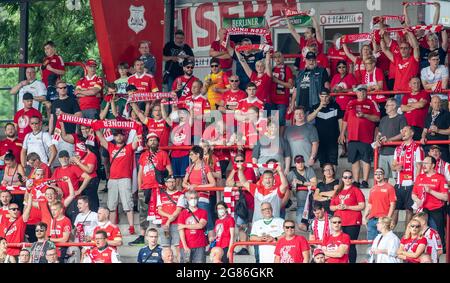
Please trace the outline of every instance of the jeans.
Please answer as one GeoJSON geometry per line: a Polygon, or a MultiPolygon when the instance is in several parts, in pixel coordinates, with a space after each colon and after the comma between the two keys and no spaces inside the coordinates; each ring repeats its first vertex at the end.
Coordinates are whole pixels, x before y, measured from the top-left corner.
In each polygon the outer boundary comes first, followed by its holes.
{"type": "MultiPolygon", "coordinates": [[[[359,225],[354,225],[350,226],[343,226],[342,228],[343,232],[349,235],[351,240],[357,240],[358,238],[361,226],[359,225]]],[[[350,245],[349,252],[349,262],[352,263],[356,263],[357,253],[356,246],[354,245],[350,245]]]]}
{"type": "MultiPolygon", "coordinates": [[[[305,203],[307,198],[308,192],[306,191],[298,191],[296,194],[297,203],[297,207],[296,218],[297,224],[301,223],[303,218],[303,212],[305,207],[305,203]]],[[[308,220],[308,218],[304,219],[307,220],[308,220]]]]}
{"type": "Polygon", "coordinates": [[[206,227],[206,231],[208,232],[213,230],[214,228],[214,224],[213,213],[215,213],[211,211],[211,207],[210,203],[200,202],[198,202],[198,208],[206,210],[208,215],[207,223],[206,227]]]}
{"type": "Polygon", "coordinates": [[[276,104],[270,103],[269,106],[270,113],[267,115],[276,116],[275,112],[271,112],[274,110],[277,110],[278,112],[278,117],[279,125],[281,126],[285,126],[286,124],[286,120],[285,118],[287,110],[287,105],[281,104],[276,104]]]}
{"type": "Polygon", "coordinates": [[[374,240],[378,234],[379,233],[376,226],[378,221],[378,218],[372,218],[368,220],[367,227],[367,240],[374,240]]]}
{"type": "Polygon", "coordinates": [[[205,263],[206,261],[205,247],[202,247],[198,248],[194,248],[190,249],[189,259],[188,256],[185,252],[185,249],[181,249],[181,263],[188,263],[186,262],[193,263],[205,263]]]}

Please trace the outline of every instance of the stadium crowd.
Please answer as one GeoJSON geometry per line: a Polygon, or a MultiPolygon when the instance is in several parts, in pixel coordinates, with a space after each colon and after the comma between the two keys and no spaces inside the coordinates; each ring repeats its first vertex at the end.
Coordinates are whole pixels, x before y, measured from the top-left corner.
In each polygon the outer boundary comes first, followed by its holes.
{"type": "MultiPolygon", "coordinates": [[[[357,261],[356,247],[349,242],[358,239],[362,225],[367,226],[367,240],[373,240],[366,261],[379,263],[436,262],[445,250],[445,225],[450,177],[449,144],[426,145],[427,142],[446,141],[450,133],[447,50],[448,39],[446,30],[437,33],[408,30],[409,18],[405,18],[403,33],[391,34],[383,22],[378,23],[380,38],[363,45],[359,53],[353,53],[347,44],[330,46],[324,55],[324,41],[317,19],[313,15],[313,25],[300,35],[289,22],[289,29],[301,50],[294,68],[285,64],[283,53],[256,49],[248,37],[234,43],[227,39],[226,29],[221,28],[209,51],[211,72],[203,79],[194,77],[195,58],[180,29],[164,48],[164,87],[157,85],[154,76],[157,64],[148,41],[139,42],[140,57],[131,66],[121,62],[117,68],[119,79],[109,83],[97,75],[98,62],[92,59],[86,61],[87,74],[73,85],[64,80],[64,62],[52,41],[46,42],[40,81],[35,68],[26,68],[26,79],[10,89],[20,102],[12,122],[4,127],[5,140],[0,141],[1,183],[0,262],[20,263],[121,263],[118,247],[123,245],[142,246],[136,258],[138,263],[205,262],[208,253],[212,262],[229,262],[235,241],[253,241],[269,243],[253,248],[257,263],[289,262],[344,263],[357,261]],[[163,89],[171,96],[134,102],[129,98],[137,94],[156,93],[163,89]],[[405,232],[400,238],[394,233],[400,209],[405,211],[405,232]],[[137,127],[103,127],[97,121],[133,122],[137,127]],[[346,157],[352,166],[336,176],[339,159],[346,157]],[[118,226],[119,213],[126,214],[129,230],[121,232],[118,226]],[[372,168],[373,149],[380,148],[379,168],[372,168]],[[137,234],[135,241],[123,243],[122,234],[137,234]],[[106,206],[100,206],[99,189],[107,194],[106,206]],[[56,246],[68,242],[94,244],[90,246],[56,246]],[[215,187],[240,188],[236,191],[207,191],[215,187]],[[394,97],[372,92],[398,90],[394,97]],[[400,141],[402,145],[382,147],[384,142],[400,141]],[[139,231],[135,231],[134,213],[139,213],[139,231]],[[371,168],[375,184],[368,188],[371,168]],[[30,242],[32,247],[6,245],[30,242]],[[100,180],[106,180],[106,188],[99,188],[100,180]],[[295,211],[296,218],[289,217],[289,211],[295,211]],[[308,239],[295,232],[308,233],[308,239]],[[308,240],[321,242],[310,246],[308,240]],[[363,189],[370,190],[366,199],[363,189]],[[160,147],[173,146],[169,151],[160,147]]],[[[248,256],[250,247],[244,247],[236,254],[248,256]]]]}

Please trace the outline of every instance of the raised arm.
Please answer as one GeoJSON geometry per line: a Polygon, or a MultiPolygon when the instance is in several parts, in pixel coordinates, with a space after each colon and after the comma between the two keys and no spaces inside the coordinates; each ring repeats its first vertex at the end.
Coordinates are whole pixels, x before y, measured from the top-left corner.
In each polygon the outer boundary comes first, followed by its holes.
{"type": "Polygon", "coordinates": [[[106,149],[108,148],[108,142],[104,137],[104,136],[100,130],[96,130],[95,132],[100,142],[100,145],[106,149]]]}
{"type": "Polygon", "coordinates": [[[138,117],[141,122],[146,125],[148,123],[148,119],[140,110],[137,104],[138,103],[130,103],[131,106],[134,111],[138,117]]]}
{"type": "Polygon", "coordinates": [[[251,76],[253,71],[252,70],[249,66],[246,61],[239,52],[235,51],[236,55],[242,66],[245,72],[249,79],[251,76]]]}
{"type": "Polygon", "coordinates": [[[111,102],[107,101],[105,106],[101,111],[99,115],[99,118],[102,120],[106,119],[107,115],[109,111],[110,105],[111,107],[111,102]]]}
{"type": "Polygon", "coordinates": [[[290,32],[298,44],[300,44],[301,37],[297,32],[295,29],[295,28],[290,22],[288,17],[285,17],[286,23],[287,21],[287,26],[290,32]]]}
{"type": "MultiPolygon", "coordinates": [[[[316,17],[317,16],[312,16],[311,18],[313,22],[313,26],[315,30],[316,34],[316,40],[320,43],[322,44],[323,42],[323,37],[322,35],[320,26],[318,21],[316,17]]],[[[320,52],[323,52],[323,50],[320,50],[320,52]]]]}
{"type": "Polygon", "coordinates": [[[408,40],[410,44],[413,49],[414,55],[414,59],[415,57],[416,61],[420,61],[420,47],[418,42],[417,39],[412,32],[408,31],[407,32],[408,40]]]}
{"type": "Polygon", "coordinates": [[[270,52],[266,52],[265,63],[265,73],[270,77],[272,77],[272,70],[271,57],[272,57],[270,52]]]}
{"type": "Polygon", "coordinates": [[[72,135],[71,134],[67,134],[65,130],[65,127],[64,122],[60,122],[61,136],[62,139],[66,142],[70,144],[74,144],[74,139],[72,135]]]}
{"type": "Polygon", "coordinates": [[[384,39],[385,33],[384,29],[383,31],[382,29],[380,32],[382,39],[380,42],[382,51],[391,62],[394,62],[394,56],[392,52],[391,52],[389,48],[387,48],[387,45],[384,39]]]}
{"type": "Polygon", "coordinates": [[[354,63],[356,63],[357,57],[352,54],[349,49],[347,45],[347,44],[343,43],[345,44],[342,44],[343,49],[347,57],[354,63]]]}

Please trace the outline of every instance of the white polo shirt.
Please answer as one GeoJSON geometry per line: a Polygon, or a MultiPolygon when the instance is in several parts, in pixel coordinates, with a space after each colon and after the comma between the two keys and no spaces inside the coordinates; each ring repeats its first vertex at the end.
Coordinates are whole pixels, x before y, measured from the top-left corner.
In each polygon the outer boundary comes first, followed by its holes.
{"type": "MultiPolygon", "coordinates": [[[[23,103],[22,98],[23,100],[23,95],[28,92],[32,94],[34,98],[41,96],[46,96],[47,92],[46,86],[45,85],[42,81],[38,80],[34,80],[32,83],[25,86],[20,89],[18,95],[17,106],[17,110],[19,110],[23,109],[23,103]]],[[[38,109],[39,109],[40,103],[40,102],[33,100],[33,108],[38,109]]]]}
{"type": "Polygon", "coordinates": [[[52,144],[52,138],[48,132],[40,131],[37,135],[33,134],[33,132],[28,133],[24,138],[23,147],[26,150],[27,154],[34,152],[40,156],[41,162],[48,164],[50,156],[50,152],[49,148],[52,144]]]}

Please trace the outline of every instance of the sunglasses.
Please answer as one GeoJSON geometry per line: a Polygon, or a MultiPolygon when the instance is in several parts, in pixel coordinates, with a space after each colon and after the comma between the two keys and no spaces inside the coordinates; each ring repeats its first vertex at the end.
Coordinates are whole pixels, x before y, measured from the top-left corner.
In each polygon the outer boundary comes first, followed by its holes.
{"type": "Polygon", "coordinates": [[[12,208],[9,208],[9,210],[13,211],[17,211],[20,209],[16,207],[12,208]]]}
{"type": "Polygon", "coordinates": [[[352,179],[352,176],[343,176],[342,179],[352,179]]]}
{"type": "Polygon", "coordinates": [[[345,66],[338,66],[338,69],[345,69],[347,67],[345,66]]]}
{"type": "Polygon", "coordinates": [[[185,66],[186,69],[194,69],[194,66],[185,66]]]}
{"type": "Polygon", "coordinates": [[[58,87],[58,89],[67,89],[67,87],[58,87]]]}
{"type": "Polygon", "coordinates": [[[286,226],[283,228],[288,229],[295,229],[295,226],[286,226]]]}
{"type": "Polygon", "coordinates": [[[240,163],[244,162],[244,160],[235,160],[236,163],[240,163]]]}
{"type": "Polygon", "coordinates": [[[332,221],[333,224],[341,224],[341,221],[332,221]]]}
{"type": "Polygon", "coordinates": [[[230,82],[239,82],[239,80],[230,80],[230,82]]]}
{"type": "Polygon", "coordinates": [[[35,232],[45,232],[45,230],[41,229],[36,229],[35,232]]]}
{"type": "Polygon", "coordinates": [[[411,228],[419,228],[422,226],[420,225],[410,225],[411,228]]]}
{"type": "Polygon", "coordinates": [[[219,65],[211,65],[211,68],[215,68],[220,66],[219,65]]]}

